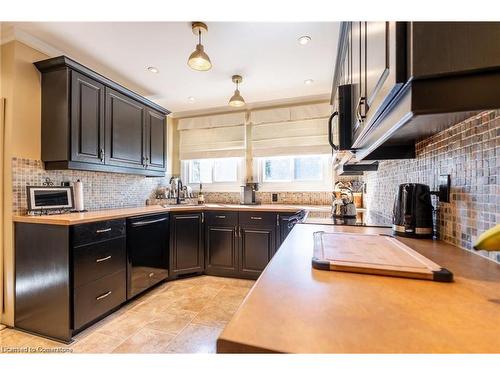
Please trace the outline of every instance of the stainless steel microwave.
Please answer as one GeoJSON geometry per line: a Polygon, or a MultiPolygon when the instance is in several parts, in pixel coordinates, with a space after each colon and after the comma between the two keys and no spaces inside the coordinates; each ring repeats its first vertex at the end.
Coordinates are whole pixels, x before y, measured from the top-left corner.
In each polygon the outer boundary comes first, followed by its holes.
{"type": "Polygon", "coordinates": [[[35,210],[68,209],[74,209],[74,201],[73,188],[69,186],[63,186],[59,187],[51,186],[27,186],[27,198],[28,208],[30,211],[35,210]]]}

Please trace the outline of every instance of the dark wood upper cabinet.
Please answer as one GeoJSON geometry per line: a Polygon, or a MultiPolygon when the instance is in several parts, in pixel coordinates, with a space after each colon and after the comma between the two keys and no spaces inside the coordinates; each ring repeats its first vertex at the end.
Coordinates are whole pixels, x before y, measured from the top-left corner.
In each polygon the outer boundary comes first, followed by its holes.
{"type": "Polygon", "coordinates": [[[75,161],[102,164],[104,163],[103,153],[104,147],[104,85],[88,77],[73,71],[71,82],[71,159],[75,161]]]}
{"type": "Polygon", "coordinates": [[[160,106],[74,61],[63,56],[34,63],[42,74],[42,159],[46,169],[72,169],[139,174],[149,176],[164,176],[166,168],[166,116],[169,112],[160,106]]]}
{"type": "Polygon", "coordinates": [[[146,114],[146,131],[145,136],[146,164],[146,168],[153,170],[165,171],[166,151],[166,130],[165,123],[166,119],[165,115],[161,113],[148,108],[146,114]]]}
{"type": "Polygon", "coordinates": [[[172,213],[170,223],[170,276],[173,277],[184,274],[199,273],[204,272],[203,230],[203,213],[197,212],[188,212],[186,213],[172,213]]]}
{"type": "Polygon", "coordinates": [[[107,165],[141,168],[145,168],[145,159],[146,155],[145,150],[145,126],[146,108],[143,104],[116,91],[108,88],[106,91],[106,146],[105,161],[107,165]]]}
{"type": "Polygon", "coordinates": [[[351,84],[352,124],[342,124],[344,133],[353,134],[350,149],[356,157],[356,161],[407,158],[415,157],[415,143],[464,120],[482,111],[500,107],[500,97],[495,90],[500,84],[500,50],[490,47],[497,43],[500,36],[500,22],[342,22],[340,32],[331,101],[336,109],[339,105],[339,85],[351,84]]]}

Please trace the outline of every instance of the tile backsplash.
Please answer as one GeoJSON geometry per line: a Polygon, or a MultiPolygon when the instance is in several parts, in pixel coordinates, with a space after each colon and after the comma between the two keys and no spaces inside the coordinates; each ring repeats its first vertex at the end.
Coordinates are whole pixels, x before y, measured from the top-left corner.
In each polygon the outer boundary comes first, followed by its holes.
{"type": "Polygon", "coordinates": [[[44,170],[42,161],[28,159],[12,158],[13,196],[13,214],[25,214],[27,209],[26,185],[42,185],[46,177],[50,178],[56,186],[63,181],[69,181],[73,184],[78,178],[83,182],[85,208],[89,210],[129,207],[145,205],[148,198],[152,197],[154,190],[160,185],[168,183],[168,179],[159,177],[154,178],[128,174],[64,170],[44,170]]]}
{"type": "MultiPolygon", "coordinates": [[[[159,201],[155,199],[155,189],[168,184],[168,178],[155,178],[126,174],[83,171],[59,170],[44,170],[42,161],[18,158],[12,158],[13,186],[13,214],[25,214],[27,210],[26,185],[41,185],[46,178],[50,178],[54,185],[60,185],[62,181],[69,181],[72,185],[78,178],[83,182],[85,209],[91,210],[140,206],[145,204],[174,203],[174,201],[159,201]]],[[[290,204],[327,205],[331,204],[331,192],[278,192],[278,204],[290,204]]],[[[240,194],[231,192],[204,192],[206,203],[229,203],[236,204],[240,202],[240,194]]],[[[267,204],[272,203],[272,192],[257,192],[257,199],[260,203],[267,204]]]]}
{"type": "MultiPolygon", "coordinates": [[[[380,162],[378,172],[365,172],[365,181],[367,185],[366,204],[371,210],[390,220],[392,216],[392,209],[395,195],[399,184],[407,182],[417,182],[429,185],[432,190],[437,190],[437,179],[440,174],[451,174],[451,195],[450,203],[440,203],[438,218],[438,226],[441,239],[470,251],[478,235],[500,222],[500,110],[484,112],[455,125],[416,144],[416,159],[386,161],[380,162]]],[[[500,252],[480,252],[500,263],[500,252]]]]}

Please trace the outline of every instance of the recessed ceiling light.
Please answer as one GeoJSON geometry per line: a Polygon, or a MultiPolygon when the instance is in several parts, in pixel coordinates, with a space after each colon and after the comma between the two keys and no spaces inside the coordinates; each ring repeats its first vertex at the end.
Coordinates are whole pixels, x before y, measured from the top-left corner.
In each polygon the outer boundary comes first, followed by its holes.
{"type": "Polygon", "coordinates": [[[192,96],[190,96],[187,98],[190,103],[191,103],[195,102],[195,98],[192,96]]]}
{"type": "Polygon", "coordinates": [[[298,40],[299,44],[304,45],[305,45],[311,41],[311,37],[309,36],[301,36],[298,40]]]}
{"type": "Polygon", "coordinates": [[[304,84],[309,85],[313,83],[314,81],[311,79],[306,79],[304,82],[304,84]]]}
{"type": "Polygon", "coordinates": [[[153,73],[159,73],[159,69],[153,66],[151,66],[147,68],[147,70],[153,73]]]}

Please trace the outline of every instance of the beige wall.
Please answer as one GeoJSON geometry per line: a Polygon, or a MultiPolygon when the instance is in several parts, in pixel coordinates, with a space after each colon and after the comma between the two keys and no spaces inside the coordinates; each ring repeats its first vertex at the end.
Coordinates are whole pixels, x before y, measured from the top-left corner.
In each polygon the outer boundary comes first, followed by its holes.
{"type": "Polygon", "coordinates": [[[47,58],[48,56],[17,41],[13,41],[1,46],[1,92],[0,96],[5,98],[6,107],[5,112],[3,166],[4,170],[3,177],[3,234],[4,270],[5,268],[4,302],[5,310],[2,314],[2,322],[8,325],[13,325],[14,271],[12,210],[12,176],[11,161],[12,157],[40,159],[41,139],[41,102],[40,75],[32,62],[47,58]]]}

